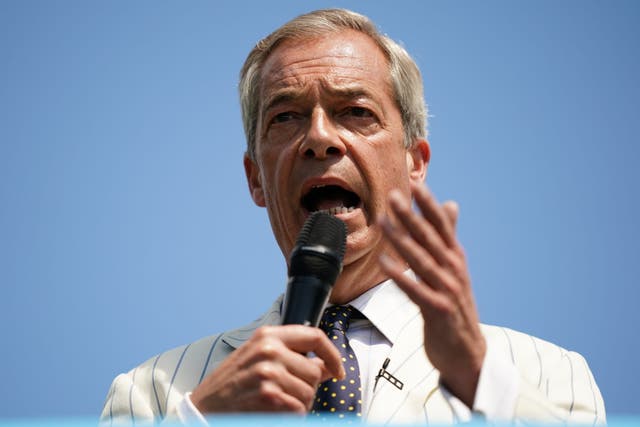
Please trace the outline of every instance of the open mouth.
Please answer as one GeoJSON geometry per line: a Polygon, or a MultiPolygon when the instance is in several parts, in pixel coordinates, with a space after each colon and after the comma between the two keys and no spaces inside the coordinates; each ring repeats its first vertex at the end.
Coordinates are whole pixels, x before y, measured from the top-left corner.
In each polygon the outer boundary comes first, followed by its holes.
{"type": "Polygon", "coordinates": [[[359,196],[355,193],[345,189],[337,185],[319,185],[311,188],[301,199],[301,204],[303,208],[309,212],[322,211],[335,215],[347,213],[352,211],[360,206],[361,200],[359,196]]]}

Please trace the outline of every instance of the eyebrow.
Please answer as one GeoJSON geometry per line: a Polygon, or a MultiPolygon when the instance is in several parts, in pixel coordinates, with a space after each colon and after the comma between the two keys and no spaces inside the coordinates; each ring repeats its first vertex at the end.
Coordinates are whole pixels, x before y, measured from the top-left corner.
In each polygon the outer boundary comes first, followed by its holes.
{"type": "MultiPolygon", "coordinates": [[[[306,90],[296,87],[287,87],[276,91],[276,92],[271,95],[267,96],[261,112],[266,112],[280,104],[304,98],[306,90]]],[[[332,96],[345,99],[350,99],[364,97],[374,100],[377,100],[371,93],[358,84],[350,84],[335,86],[322,83],[323,89],[325,90],[332,96]]]]}
{"type": "Polygon", "coordinates": [[[326,88],[328,92],[335,96],[342,98],[354,98],[365,97],[371,99],[375,99],[373,95],[368,91],[359,85],[342,85],[344,86],[330,87],[326,88]]]}
{"type": "Polygon", "coordinates": [[[284,103],[298,99],[303,97],[303,93],[300,89],[292,88],[288,88],[279,90],[275,93],[267,97],[263,105],[262,112],[268,111],[278,105],[284,103]]]}

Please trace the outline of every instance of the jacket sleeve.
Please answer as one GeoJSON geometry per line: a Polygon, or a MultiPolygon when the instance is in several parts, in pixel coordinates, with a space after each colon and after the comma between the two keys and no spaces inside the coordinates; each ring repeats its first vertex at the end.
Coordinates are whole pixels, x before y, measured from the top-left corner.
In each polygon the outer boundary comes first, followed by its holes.
{"type": "Polygon", "coordinates": [[[118,375],[113,381],[107,396],[100,419],[100,426],[121,426],[158,423],[165,421],[175,423],[180,423],[179,406],[184,400],[186,393],[191,392],[199,383],[228,353],[227,346],[217,346],[219,336],[211,336],[191,344],[173,349],[152,358],[127,373],[118,375]]]}
{"type": "Polygon", "coordinates": [[[130,372],[118,375],[113,381],[110,388],[101,414],[100,421],[100,426],[126,426],[138,424],[152,424],[159,421],[159,405],[153,398],[153,393],[149,393],[149,382],[145,375],[146,367],[144,363],[130,372]]]}
{"type": "Polygon", "coordinates": [[[497,346],[499,351],[507,357],[506,363],[511,363],[516,369],[519,377],[515,391],[512,421],[532,421],[548,423],[593,424],[606,424],[605,406],[601,394],[586,361],[580,354],[570,351],[538,338],[505,328],[496,328],[486,335],[491,346],[497,346]]]}

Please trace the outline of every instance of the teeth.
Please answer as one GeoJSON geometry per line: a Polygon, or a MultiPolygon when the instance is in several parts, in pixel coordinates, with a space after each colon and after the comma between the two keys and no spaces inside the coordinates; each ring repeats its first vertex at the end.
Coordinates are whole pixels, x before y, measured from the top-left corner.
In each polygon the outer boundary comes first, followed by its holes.
{"type": "Polygon", "coordinates": [[[344,207],[332,207],[334,208],[320,210],[320,212],[322,212],[327,213],[333,215],[344,214],[350,212],[351,212],[356,208],[352,207],[348,207],[350,208],[344,207]]]}

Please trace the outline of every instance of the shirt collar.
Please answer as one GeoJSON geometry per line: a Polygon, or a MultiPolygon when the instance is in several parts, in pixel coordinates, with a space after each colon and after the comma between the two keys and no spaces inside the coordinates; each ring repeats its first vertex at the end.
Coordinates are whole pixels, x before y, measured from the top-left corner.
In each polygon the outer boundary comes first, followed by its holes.
{"type": "MultiPolygon", "coordinates": [[[[415,316],[419,309],[397,285],[393,280],[389,279],[372,288],[359,296],[350,302],[351,305],[365,315],[368,320],[389,340],[393,346],[399,334],[410,320],[415,316]]],[[[410,269],[404,273],[415,278],[414,274],[410,269]]]]}

